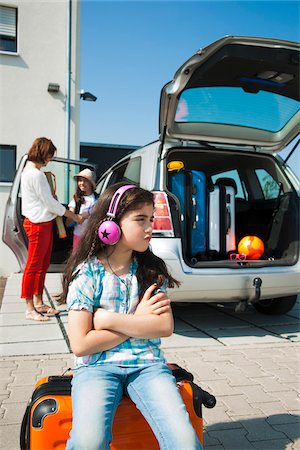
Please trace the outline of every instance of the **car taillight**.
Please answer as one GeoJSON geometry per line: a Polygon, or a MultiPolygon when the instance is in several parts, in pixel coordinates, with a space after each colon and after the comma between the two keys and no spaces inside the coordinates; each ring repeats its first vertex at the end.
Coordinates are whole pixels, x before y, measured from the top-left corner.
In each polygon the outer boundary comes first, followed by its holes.
{"type": "Polygon", "coordinates": [[[161,233],[168,236],[174,236],[173,228],[172,223],[169,205],[166,193],[162,192],[153,192],[154,196],[154,200],[155,206],[154,216],[153,233],[157,234],[161,233]]]}

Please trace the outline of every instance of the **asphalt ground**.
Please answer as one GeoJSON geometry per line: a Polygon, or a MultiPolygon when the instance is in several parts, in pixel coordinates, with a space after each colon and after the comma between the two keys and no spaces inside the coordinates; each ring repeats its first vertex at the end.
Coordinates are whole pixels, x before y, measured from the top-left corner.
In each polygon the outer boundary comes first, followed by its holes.
{"type": "MultiPolygon", "coordinates": [[[[168,361],[177,363],[191,372],[196,383],[216,396],[217,404],[213,409],[203,408],[204,426],[204,447],[208,450],[241,450],[260,449],[269,450],[300,449],[300,337],[299,322],[300,300],[292,310],[283,316],[266,316],[259,314],[250,306],[243,314],[235,313],[233,304],[197,304],[185,303],[173,305],[175,320],[175,332],[171,337],[162,339],[162,345],[168,361]]],[[[61,374],[74,364],[67,338],[67,313],[64,306],[58,318],[53,318],[45,324],[26,320],[24,316],[24,304],[19,298],[21,274],[14,274],[5,282],[0,317],[0,449],[15,450],[19,448],[20,423],[35,383],[40,378],[47,375],[61,374]]],[[[60,291],[60,275],[47,273],[46,290],[47,302],[52,302],[52,296],[60,291]]]]}

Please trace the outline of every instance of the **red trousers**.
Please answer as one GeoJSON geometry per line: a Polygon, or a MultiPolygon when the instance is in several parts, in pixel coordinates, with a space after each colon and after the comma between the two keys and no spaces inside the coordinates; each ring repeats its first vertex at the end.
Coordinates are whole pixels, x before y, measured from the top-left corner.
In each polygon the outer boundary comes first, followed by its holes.
{"type": "Polygon", "coordinates": [[[50,263],[53,241],[53,221],[37,223],[32,223],[29,219],[25,218],[23,225],[29,241],[28,246],[28,256],[22,279],[22,287],[21,298],[33,299],[33,295],[42,295],[43,292],[46,273],[50,263]]]}

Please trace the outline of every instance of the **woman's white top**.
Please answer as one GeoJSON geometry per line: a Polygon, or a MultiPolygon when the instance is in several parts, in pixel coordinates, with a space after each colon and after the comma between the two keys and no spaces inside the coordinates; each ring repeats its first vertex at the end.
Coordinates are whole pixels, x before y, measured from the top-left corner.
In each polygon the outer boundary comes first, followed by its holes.
{"type": "Polygon", "coordinates": [[[33,162],[28,161],[22,173],[21,178],[22,211],[22,214],[34,223],[48,222],[52,220],[57,216],[63,216],[66,210],[66,208],[57,201],[53,196],[45,174],[37,168],[35,166],[33,162]]]}

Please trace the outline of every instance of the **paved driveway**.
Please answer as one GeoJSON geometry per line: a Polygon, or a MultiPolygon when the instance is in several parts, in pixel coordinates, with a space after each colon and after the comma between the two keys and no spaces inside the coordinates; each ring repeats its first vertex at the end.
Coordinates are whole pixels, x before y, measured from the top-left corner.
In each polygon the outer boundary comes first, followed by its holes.
{"type": "MultiPolygon", "coordinates": [[[[206,450],[300,449],[300,428],[299,423],[300,411],[299,396],[300,384],[299,301],[290,313],[282,316],[264,316],[257,313],[252,308],[241,314],[235,313],[233,305],[183,304],[174,304],[175,330],[174,336],[161,340],[168,361],[181,365],[193,373],[196,382],[217,397],[217,406],[213,409],[203,409],[205,427],[204,440],[206,450]]],[[[37,379],[44,375],[59,374],[73,365],[66,338],[67,312],[62,312],[59,319],[54,318],[45,325],[24,320],[24,306],[18,298],[21,275],[16,273],[7,282],[0,314],[1,347],[0,370],[1,401],[0,418],[0,449],[17,450],[20,424],[28,398],[37,379]]],[[[58,292],[59,279],[58,275],[48,273],[46,283],[49,295],[58,292]]]]}

